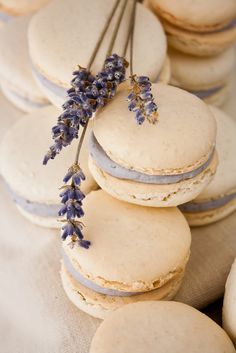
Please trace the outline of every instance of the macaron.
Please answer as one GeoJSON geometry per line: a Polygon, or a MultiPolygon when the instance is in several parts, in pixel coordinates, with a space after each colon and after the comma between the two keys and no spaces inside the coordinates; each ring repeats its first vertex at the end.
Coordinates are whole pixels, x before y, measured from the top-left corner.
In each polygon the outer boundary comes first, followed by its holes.
{"type": "Polygon", "coordinates": [[[170,83],[171,84],[184,89],[204,100],[207,103],[219,106],[225,102],[229,93],[230,78],[234,70],[235,62],[235,53],[234,48],[230,48],[215,56],[207,57],[198,57],[179,52],[173,49],[169,50],[169,57],[171,61],[171,65],[172,75],[170,83]]]}
{"type": "Polygon", "coordinates": [[[69,236],[62,244],[63,256],[61,276],[64,288],[69,298],[77,307],[95,317],[104,318],[111,311],[116,309],[125,304],[145,300],[172,299],[179,288],[189,256],[190,251],[191,235],[189,227],[184,217],[177,208],[162,209],[142,207],[123,202],[113,198],[102,190],[90,192],[83,202],[85,215],[83,218],[85,238],[91,241],[91,246],[88,250],[75,246],[71,249],[69,236]]]}
{"type": "Polygon", "coordinates": [[[223,309],[223,326],[226,331],[229,335],[235,344],[236,344],[236,258],[232,266],[228,277],[227,280],[225,288],[224,300],[223,309]]]}
{"type": "Polygon", "coordinates": [[[15,106],[23,111],[28,112],[44,106],[48,104],[48,101],[37,85],[34,79],[31,71],[31,67],[28,50],[27,35],[27,31],[30,17],[21,17],[10,21],[5,25],[3,27],[0,32],[0,50],[1,54],[0,59],[0,84],[5,95],[15,106]]]}
{"type": "Polygon", "coordinates": [[[9,17],[25,15],[38,10],[49,2],[49,0],[1,0],[0,5],[0,16],[2,15],[4,16],[5,14],[5,18],[9,17]]]}
{"type": "Polygon", "coordinates": [[[235,353],[234,346],[227,335],[220,326],[204,314],[189,306],[181,303],[164,301],[161,302],[149,301],[130,304],[125,306],[112,313],[109,317],[104,320],[96,332],[91,344],[89,353],[126,353],[130,352],[145,353],[178,353],[182,352],[195,353],[235,353]]]}
{"type": "Polygon", "coordinates": [[[220,220],[227,216],[235,210],[236,210],[236,158],[235,160],[236,142],[235,138],[236,132],[236,122],[228,115],[215,107],[210,107],[211,110],[215,117],[217,124],[217,130],[216,147],[219,159],[219,166],[213,179],[197,198],[185,204],[180,206],[181,211],[183,211],[188,221],[191,226],[198,226],[212,223],[220,220]]]}
{"type": "MultiPolygon", "coordinates": [[[[42,166],[42,161],[46,151],[51,144],[51,127],[55,124],[56,118],[60,113],[58,109],[52,106],[39,109],[26,115],[17,122],[6,134],[1,145],[0,162],[2,175],[6,183],[12,197],[21,213],[31,221],[36,224],[52,228],[60,227],[61,224],[57,221],[58,217],[58,212],[61,207],[60,204],[59,189],[63,184],[63,178],[69,168],[73,163],[77,147],[77,142],[63,150],[57,158],[46,166],[42,166]]],[[[81,166],[86,177],[86,179],[81,186],[82,191],[86,194],[97,187],[95,182],[89,172],[87,164],[88,156],[86,145],[85,144],[81,154],[81,166]]]]}
{"type": "MultiPolygon", "coordinates": [[[[78,64],[86,68],[100,35],[111,12],[114,2],[109,0],[71,0],[65,1],[61,0],[57,0],[52,2],[45,8],[34,16],[31,21],[29,29],[29,43],[31,59],[35,76],[40,86],[45,94],[51,102],[57,106],[61,106],[64,102],[66,98],[66,90],[70,88],[70,82],[72,78],[72,72],[77,68],[78,64]]],[[[153,82],[159,78],[168,81],[169,77],[166,58],[166,38],[162,27],[159,21],[153,13],[141,4],[137,4],[134,40],[134,73],[141,75],[148,75],[153,82]]],[[[113,52],[122,55],[128,35],[128,30],[130,19],[132,6],[132,2],[128,2],[126,10],[114,46],[113,52]]],[[[119,6],[115,15],[92,67],[92,72],[95,74],[101,70],[106,56],[114,27],[120,8],[119,6]]],[[[126,57],[129,61],[129,48],[126,57]]],[[[127,77],[131,73],[127,69],[127,77]]]]}
{"type": "Polygon", "coordinates": [[[148,0],[149,5],[161,20],[166,32],[169,45],[185,53],[201,56],[208,56],[215,55],[225,50],[232,45],[236,40],[236,4],[235,0],[194,1],[190,0],[181,0],[174,2],[171,0],[148,0]]]}
{"type": "Polygon", "coordinates": [[[159,122],[154,125],[146,121],[141,125],[136,124],[134,112],[129,112],[127,98],[129,92],[125,90],[119,92],[113,100],[101,111],[97,115],[93,124],[93,129],[89,141],[89,149],[90,153],[89,166],[94,177],[100,187],[118,199],[145,206],[164,207],[176,206],[194,198],[203,190],[212,178],[215,172],[217,164],[217,158],[215,150],[216,126],[214,116],[204,102],[195,96],[178,88],[161,84],[152,84],[152,93],[158,106],[159,122]]]}

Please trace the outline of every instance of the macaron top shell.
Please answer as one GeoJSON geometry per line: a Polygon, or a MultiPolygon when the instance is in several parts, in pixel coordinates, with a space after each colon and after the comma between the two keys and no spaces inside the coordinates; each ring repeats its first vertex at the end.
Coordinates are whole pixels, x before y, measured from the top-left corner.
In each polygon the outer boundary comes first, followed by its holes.
{"type": "Polygon", "coordinates": [[[232,20],[236,18],[236,4],[235,0],[224,0],[226,1],[218,0],[199,0],[195,1],[189,0],[180,0],[176,1],[170,0],[150,0],[150,3],[153,8],[157,10],[160,15],[170,22],[180,27],[194,31],[201,32],[209,31],[213,31],[217,29],[222,28],[226,25],[232,20]]]}
{"type": "Polygon", "coordinates": [[[215,107],[210,106],[210,108],[215,117],[217,124],[217,130],[216,147],[218,154],[219,160],[219,164],[216,173],[214,177],[210,183],[204,190],[196,199],[200,201],[218,197],[226,194],[230,194],[230,192],[236,192],[236,160],[235,156],[236,146],[236,122],[232,118],[222,111],[215,107]]]}
{"type": "Polygon", "coordinates": [[[33,12],[37,10],[46,4],[47,4],[49,0],[1,0],[0,5],[0,11],[6,12],[7,13],[11,15],[22,15],[27,14],[31,12],[33,12]]]}
{"type": "Polygon", "coordinates": [[[31,70],[31,65],[28,50],[27,33],[30,17],[27,16],[14,19],[8,22],[0,31],[0,77],[3,84],[6,83],[11,90],[11,88],[20,95],[24,95],[26,98],[29,97],[45,104],[47,101],[35,82],[31,70]]]}
{"type": "MultiPolygon", "coordinates": [[[[51,136],[51,129],[55,124],[60,111],[53,106],[49,106],[35,111],[25,116],[9,130],[1,144],[1,150],[0,157],[1,169],[4,179],[11,189],[19,195],[33,202],[53,204],[60,204],[59,189],[63,184],[63,179],[69,168],[73,163],[75,156],[78,142],[76,141],[70,146],[62,150],[60,155],[56,156],[55,160],[50,160],[46,166],[42,165],[43,158],[48,149],[53,143],[51,136]]],[[[96,185],[87,167],[88,153],[85,144],[81,154],[81,166],[87,179],[82,183],[81,188],[86,194],[96,185]]]]}
{"type": "Polygon", "coordinates": [[[145,122],[141,125],[136,124],[135,113],[128,111],[128,101],[127,103],[128,89],[118,93],[114,99],[102,110],[98,113],[93,126],[94,134],[98,142],[109,157],[123,167],[152,175],[158,175],[179,174],[195,169],[207,161],[214,147],[216,134],[216,126],[214,118],[208,107],[199,99],[193,95],[178,88],[161,84],[152,84],[152,92],[158,106],[159,118],[159,122],[155,125],[145,122]]]}
{"type": "Polygon", "coordinates": [[[191,236],[189,227],[184,217],[177,208],[170,208],[166,209],[141,207],[115,199],[101,190],[90,192],[83,202],[85,215],[82,220],[85,225],[83,232],[86,239],[90,240],[92,245],[88,251],[76,246],[72,249],[68,246],[70,239],[63,242],[63,248],[77,270],[85,277],[105,287],[123,290],[143,291],[161,286],[164,282],[183,269],[189,256],[191,236]]]}
{"type": "MultiPolygon", "coordinates": [[[[90,57],[112,9],[114,1],[106,0],[57,0],[52,2],[45,8],[34,16],[31,22],[29,32],[29,42],[31,55],[33,63],[37,70],[47,78],[57,84],[68,87],[72,77],[72,71],[76,70],[78,64],[86,68],[90,57]]],[[[151,79],[155,80],[160,72],[166,57],[166,40],[162,26],[153,13],[142,5],[138,3],[134,43],[134,69],[136,73],[148,75],[151,79]]],[[[131,12],[131,3],[128,3],[128,8],[125,13],[113,52],[121,55],[123,51],[128,31],[129,19],[131,12]]],[[[93,73],[100,71],[104,62],[115,23],[114,19],[111,26],[106,36],[92,68],[93,73]]]]}
{"type": "Polygon", "coordinates": [[[171,82],[173,84],[191,90],[201,90],[219,86],[223,84],[229,77],[231,73],[234,68],[235,62],[235,53],[234,48],[231,48],[216,56],[206,57],[198,57],[182,53],[173,49],[169,50],[169,55],[171,62],[172,77],[171,82]]]}
{"type": "Polygon", "coordinates": [[[102,323],[98,329],[92,341],[90,349],[90,353],[124,353],[128,352],[143,353],[178,353],[182,352],[195,353],[234,353],[235,351],[232,343],[225,332],[213,321],[208,317],[195,309],[184,304],[171,301],[145,301],[126,305],[110,314],[102,323]]]}

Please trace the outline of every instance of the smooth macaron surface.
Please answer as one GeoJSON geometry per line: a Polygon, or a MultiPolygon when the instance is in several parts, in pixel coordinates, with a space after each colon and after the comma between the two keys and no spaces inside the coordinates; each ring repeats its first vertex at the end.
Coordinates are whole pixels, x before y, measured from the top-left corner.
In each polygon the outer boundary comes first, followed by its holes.
{"type": "MultiPolygon", "coordinates": [[[[11,128],[5,136],[3,142],[2,140],[0,159],[2,174],[10,189],[18,195],[33,202],[49,204],[60,204],[59,189],[63,184],[63,179],[68,169],[73,163],[75,157],[77,146],[77,142],[66,148],[52,161],[50,161],[46,167],[42,165],[43,158],[49,147],[52,143],[51,134],[51,129],[60,113],[60,111],[53,106],[49,106],[35,111],[25,116],[11,128]]],[[[86,180],[81,184],[81,189],[86,193],[96,186],[87,166],[88,154],[85,143],[81,156],[81,166],[86,176],[86,180]]]]}
{"type": "Polygon", "coordinates": [[[103,322],[98,329],[92,341],[90,349],[90,353],[125,353],[129,352],[144,353],[178,353],[182,352],[195,353],[234,353],[235,349],[227,334],[213,321],[205,315],[193,308],[184,304],[176,302],[161,301],[159,302],[150,301],[126,305],[109,315],[103,322]]]}
{"type": "MultiPolygon", "coordinates": [[[[69,88],[69,83],[72,78],[72,72],[76,69],[78,64],[84,67],[86,67],[100,34],[111,11],[114,1],[104,0],[93,1],[89,0],[70,0],[66,1],[60,0],[52,2],[45,8],[34,16],[31,22],[29,30],[29,43],[32,62],[36,70],[48,80],[65,88],[69,88]]],[[[146,74],[154,81],[160,72],[166,57],[166,40],[163,29],[158,20],[150,11],[140,4],[138,4],[137,13],[137,25],[135,29],[134,64],[134,69],[137,74],[146,74]]],[[[113,52],[121,55],[123,50],[126,36],[128,31],[129,15],[130,11],[126,11],[115,45],[113,52]]],[[[113,29],[109,29],[109,34],[105,37],[102,47],[97,56],[92,69],[95,73],[101,70],[104,61],[113,29]]],[[[114,28],[114,20],[111,27],[114,28]]]]}
{"type": "Polygon", "coordinates": [[[83,218],[85,238],[91,241],[91,248],[87,251],[79,247],[68,247],[69,239],[63,242],[63,249],[77,272],[94,283],[103,287],[123,291],[140,292],[152,290],[160,287],[178,273],[183,271],[189,256],[191,237],[190,230],[184,217],[177,208],[162,209],[142,207],[119,201],[111,197],[102,190],[89,193],[83,203],[85,215],[83,218]]]}
{"type": "Polygon", "coordinates": [[[226,331],[229,335],[235,344],[236,344],[236,260],[235,260],[232,266],[228,277],[227,280],[225,288],[224,300],[223,311],[223,326],[226,331]]]}
{"type": "Polygon", "coordinates": [[[188,0],[181,0],[174,2],[171,0],[150,0],[150,3],[154,10],[158,11],[158,14],[173,24],[180,27],[190,30],[198,32],[202,32],[213,31],[223,27],[236,17],[236,2],[233,0],[228,0],[224,1],[220,0],[207,0],[209,1],[201,0],[196,1],[188,0]]]}
{"type": "Polygon", "coordinates": [[[31,65],[28,52],[27,31],[30,18],[28,17],[21,17],[10,21],[4,26],[0,32],[0,50],[1,54],[0,59],[0,82],[3,87],[22,99],[23,101],[26,100],[26,106],[25,110],[29,111],[35,108],[48,104],[47,100],[37,85],[33,77],[31,70],[31,65]],[[27,105],[27,101],[32,102],[32,107],[27,105]]]}
{"type": "Polygon", "coordinates": [[[11,15],[16,16],[27,14],[36,11],[48,3],[49,0],[1,0],[0,7],[0,11],[4,12],[11,15]]]}
{"type": "Polygon", "coordinates": [[[127,101],[128,91],[119,92],[114,100],[98,114],[94,122],[93,131],[98,142],[109,157],[114,161],[125,168],[152,175],[178,174],[195,169],[207,161],[214,148],[216,132],[216,126],[214,118],[208,107],[201,100],[190,94],[180,89],[170,86],[159,84],[153,84],[152,91],[158,106],[159,121],[155,126],[146,122],[140,126],[136,123],[134,114],[128,110],[128,105],[127,101]]]}

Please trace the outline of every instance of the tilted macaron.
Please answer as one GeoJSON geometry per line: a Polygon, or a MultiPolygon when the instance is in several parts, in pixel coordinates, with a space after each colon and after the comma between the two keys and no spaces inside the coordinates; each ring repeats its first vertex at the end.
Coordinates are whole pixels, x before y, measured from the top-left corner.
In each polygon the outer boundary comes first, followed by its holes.
{"type": "Polygon", "coordinates": [[[230,48],[225,51],[215,56],[207,57],[198,57],[182,53],[173,49],[169,50],[169,55],[171,62],[171,71],[172,75],[171,80],[171,84],[189,91],[205,101],[205,102],[219,106],[223,104],[227,97],[229,92],[229,82],[235,66],[235,52],[233,48],[230,48]]]}
{"type": "MultiPolygon", "coordinates": [[[[1,145],[0,162],[3,177],[17,206],[23,215],[33,222],[40,225],[50,227],[60,227],[60,223],[57,221],[60,204],[59,189],[63,184],[62,180],[66,171],[72,164],[77,148],[77,142],[68,147],[51,163],[46,166],[42,165],[43,157],[48,147],[51,143],[51,128],[55,122],[57,117],[60,113],[57,108],[50,106],[35,111],[27,115],[14,125],[5,136],[1,145]]],[[[96,188],[96,184],[89,172],[87,164],[88,154],[86,147],[83,147],[81,157],[81,166],[86,176],[86,179],[81,186],[82,192],[87,193],[96,188]]]]}
{"type": "Polygon", "coordinates": [[[236,40],[236,4],[235,0],[213,0],[209,1],[201,0],[196,1],[188,0],[179,0],[174,2],[171,0],[148,0],[150,8],[160,17],[167,34],[168,42],[171,46],[186,53],[202,56],[215,55],[223,51],[233,44],[236,40]]]}
{"type": "MultiPolygon", "coordinates": [[[[70,86],[70,82],[72,78],[72,72],[76,69],[78,64],[86,68],[99,37],[111,12],[114,1],[106,0],[70,0],[66,1],[58,0],[52,2],[44,9],[35,15],[32,19],[29,30],[29,42],[31,58],[36,79],[49,99],[57,106],[62,106],[66,97],[66,91],[70,86]]],[[[168,62],[166,60],[166,38],[162,27],[159,21],[151,12],[142,5],[138,3],[137,7],[136,22],[134,38],[134,70],[137,75],[148,75],[153,82],[159,77],[168,82],[169,76],[168,62]]],[[[126,41],[130,19],[132,2],[130,2],[125,12],[114,48],[113,52],[122,55],[126,41]]],[[[117,13],[99,51],[91,71],[95,74],[101,70],[106,56],[115,23],[118,13],[117,13]]],[[[129,60],[129,50],[126,58],[129,60]]],[[[129,74],[129,69],[127,69],[127,77],[129,74]]]]}
{"type": "Polygon", "coordinates": [[[215,222],[225,217],[231,213],[236,209],[236,160],[235,156],[236,146],[236,123],[232,118],[222,111],[214,107],[210,107],[211,110],[215,117],[217,124],[217,130],[216,147],[219,158],[219,164],[215,175],[213,179],[210,183],[196,199],[180,206],[180,208],[184,213],[190,225],[195,226],[203,225],[215,222]]]}
{"type": "Polygon", "coordinates": [[[111,197],[102,190],[89,193],[83,203],[85,215],[83,218],[85,238],[91,241],[91,246],[88,251],[80,247],[70,247],[69,237],[63,243],[62,279],[64,288],[68,296],[75,305],[82,310],[96,317],[103,318],[111,311],[125,304],[143,300],[156,300],[173,298],[180,285],[189,256],[191,239],[190,229],[185,219],[178,208],[163,209],[142,207],[122,202],[111,197]]]}
{"type": "Polygon", "coordinates": [[[155,125],[145,122],[141,125],[136,124],[134,113],[129,111],[127,99],[128,91],[119,92],[112,102],[105,107],[96,117],[93,126],[93,132],[90,136],[89,144],[90,156],[89,166],[94,178],[103,189],[115,197],[122,200],[140,205],[162,207],[175,206],[195,198],[209,182],[215,172],[217,161],[215,150],[216,124],[213,116],[206,104],[193,95],[178,88],[161,84],[153,84],[152,92],[158,106],[159,120],[155,125]]]}
{"type": "Polygon", "coordinates": [[[104,320],[96,332],[91,344],[90,353],[129,353],[133,352],[140,353],[221,353],[235,353],[234,346],[227,335],[220,326],[208,317],[190,306],[181,303],[164,301],[160,302],[148,301],[150,302],[141,302],[124,306],[110,315],[109,317],[104,320]]]}
{"type": "Polygon", "coordinates": [[[30,18],[28,17],[22,17],[10,21],[0,30],[0,84],[4,93],[9,100],[20,109],[26,112],[32,111],[37,108],[42,107],[48,104],[48,102],[44,95],[38,87],[34,79],[31,71],[31,67],[28,50],[27,35],[27,30],[30,18]]]}
{"type": "Polygon", "coordinates": [[[0,17],[1,15],[2,14],[8,16],[18,16],[28,14],[32,12],[34,12],[38,10],[50,1],[48,0],[1,0],[0,5],[0,17]]]}
{"type": "Polygon", "coordinates": [[[223,309],[223,326],[226,331],[229,335],[235,344],[236,344],[236,258],[232,266],[228,277],[227,280],[225,288],[224,300],[223,309]]]}

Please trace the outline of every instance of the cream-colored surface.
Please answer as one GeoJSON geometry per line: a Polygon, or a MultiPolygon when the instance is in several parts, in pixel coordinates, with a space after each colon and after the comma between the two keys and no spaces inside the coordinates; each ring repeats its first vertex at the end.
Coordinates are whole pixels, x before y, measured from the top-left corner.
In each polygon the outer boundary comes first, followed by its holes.
{"type": "Polygon", "coordinates": [[[139,301],[154,300],[170,300],[174,297],[180,286],[184,274],[178,274],[168,282],[161,287],[157,289],[141,294],[133,296],[127,297],[116,297],[108,296],[101,294],[95,292],[85,287],[74,280],[72,276],[68,273],[62,264],[61,275],[62,283],[65,291],[68,297],[76,307],[92,316],[103,319],[109,315],[111,311],[115,310],[122,306],[127,304],[132,303],[139,301]]]}
{"type": "Polygon", "coordinates": [[[42,7],[47,4],[49,0],[1,0],[0,3],[0,10],[1,12],[5,12],[11,15],[22,15],[39,10],[42,7]]]}
{"type": "MultiPolygon", "coordinates": [[[[49,147],[53,142],[51,135],[51,129],[56,123],[60,111],[53,106],[49,106],[28,114],[12,127],[12,129],[6,134],[1,146],[0,160],[2,175],[12,190],[27,199],[41,203],[52,204],[56,204],[60,201],[59,196],[59,189],[63,184],[62,180],[67,170],[73,163],[77,147],[77,140],[70,146],[63,149],[60,155],[56,156],[54,161],[49,161],[47,166],[42,165],[43,158],[49,147]]],[[[88,157],[87,147],[85,143],[81,156],[81,162],[82,168],[87,178],[81,185],[82,190],[87,193],[97,185],[89,172],[87,163],[88,157]]]]}
{"type": "Polygon", "coordinates": [[[74,268],[86,278],[103,287],[124,291],[142,292],[160,287],[178,273],[182,271],[188,259],[191,239],[190,230],[186,221],[180,211],[176,208],[162,209],[141,207],[116,200],[100,189],[89,194],[84,201],[83,206],[85,214],[82,221],[86,226],[84,230],[84,237],[91,241],[92,245],[88,252],[78,246],[71,249],[68,245],[70,240],[63,242],[63,249],[71,260],[74,268]]]}
{"type": "Polygon", "coordinates": [[[206,104],[210,104],[215,106],[218,107],[222,107],[227,100],[229,95],[230,95],[230,79],[220,90],[216,92],[212,95],[204,99],[204,101],[206,104]]]}
{"type": "Polygon", "coordinates": [[[231,268],[231,270],[226,283],[224,298],[223,313],[223,326],[226,331],[229,335],[235,344],[236,344],[236,258],[231,268]]]}
{"type": "Polygon", "coordinates": [[[233,48],[231,48],[216,56],[208,57],[198,57],[184,54],[180,52],[173,49],[169,50],[168,54],[170,58],[171,62],[171,67],[172,73],[171,84],[175,85],[187,90],[191,90],[196,91],[201,90],[205,90],[219,86],[225,83],[229,78],[234,68],[235,58],[235,52],[233,48]]]}
{"type": "Polygon", "coordinates": [[[43,217],[30,213],[26,211],[22,208],[20,206],[16,205],[17,208],[22,215],[23,216],[29,221],[36,225],[50,229],[57,229],[61,228],[62,224],[62,223],[59,222],[59,217],[43,217]]]}
{"type": "Polygon", "coordinates": [[[195,1],[189,0],[180,0],[176,1],[170,0],[150,0],[149,3],[154,10],[158,14],[166,19],[172,23],[183,28],[199,32],[212,31],[216,29],[224,27],[228,23],[236,17],[236,2],[233,0],[224,0],[226,1],[218,0],[199,0],[195,1]]]}
{"type": "Polygon", "coordinates": [[[135,114],[127,109],[128,104],[127,99],[128,92],[124,90],[118,93],[113,101],[97,114],[96,118],[93,125],[93,131],[99,143],[110,158],[121,166],[148,174],[174,174],[181,173],[193,170],[202,165],[209,157],[215,144],[216,130],[216,126],[214,118],[208,107],[198,98],[180,89],[174,87],[161,84],[153,84],[152,89],[153,94],[158,106],[159,118],[159,122],[155,125],[146,122],[140,126],[135,122],[135,114]]]}
{"type": "Polygon", "coordinates": [[[30,17],[22,17],[10,21],[4,26],[0,32],[0,79],[2,84],[6,83],[8,87],[33,101],[47,104],[47,100],[38,87],[35,82],[31,70],[31,66],[28,52],[27,31],[30,17]]]}
{"type": "Polygon", "coordinates": [[[99,327],[92,341],[90,349],[90,353],[123,353],[127,352],[146,353],[156,353],[158,348],[158,353],[177,353],[181,352],[196,353],[235,353],[234,346],[225,332],[212,320],[205,315],[193,308],[181,303],[164,301],[160,302],[151,301],[149,302],[143,302],[127,305],[111,314],[99,327]]]}
{"type": "MultiPolygon", "coordinates": [[[[72,72],[76,69],[78,64],[86,68],[96,42],[115,1],[105,0],[98,0],[94,1],[90,0],[57,0],[52,2],[44,9],[34,16],[31,22],[29,32],[29,43],[32,60],[37,69],[50,80],[63,86],[68,87],[72,77],[72,72]]],[[[156,78],[162,67],[166,56],[166,39],[162,27],[156,17],[150,11],[139,3],[137,10],[137,25],[135,29],[134,48],[134,71],[138,74],[148,75],[153,80],[156,78]]],[[[121,55],[123,50],[129,22],[129,12],[127,10],[113,51],[121,55]]],[[[109,44],[108,44],[112,34],[112,30],[109,30],[109,34],[105,39],[93,67],[94,72],[101,70],[109,44]]]]}
{"type": "Polygon", "coordinates": [[[173,207],[189,201],[197,197],[209,183],[215,173],[217,166],[217,157],[216,155],[212,162],[206,170],[194,178],[175,184],[160,185],[156,184],[148,184],[135,182],[122,179],[115,178],[106,173],[96,166],[95,162],[89,156],[89,167],[92,174],[99,186],[114,197],[124,201],[144,206],[161,207],[173,207]]]}

